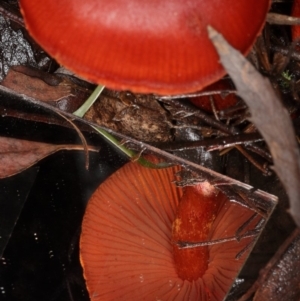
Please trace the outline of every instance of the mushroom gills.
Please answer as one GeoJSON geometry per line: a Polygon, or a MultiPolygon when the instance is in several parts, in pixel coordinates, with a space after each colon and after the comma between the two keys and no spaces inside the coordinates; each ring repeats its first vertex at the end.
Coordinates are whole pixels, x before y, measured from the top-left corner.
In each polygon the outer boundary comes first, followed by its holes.
{"type": "Polygon", "coordinates": [[[187,248],[183,249],[178,246],[177,242],[199,242],[209,240],[211,229],[218,212],[225,200],[225,196],[217,192],[215,188],[206,182],[192,187],[187,187],[180,201],[172,227],[173,256],[178,276],[183,280],[194,281],[203,276],[208,267],[209,261],[209,250],[208,246],[205,246],[193,248],[187,248]]]}

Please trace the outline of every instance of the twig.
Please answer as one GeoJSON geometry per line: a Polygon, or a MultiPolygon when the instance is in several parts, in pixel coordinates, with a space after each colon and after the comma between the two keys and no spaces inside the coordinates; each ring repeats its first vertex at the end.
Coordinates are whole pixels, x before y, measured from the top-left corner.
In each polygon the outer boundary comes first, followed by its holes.
{"type": "Polygon", "coordinates": [[[157,99],[160,100],[183,99],[192,98],[204,96],[218,95],[222,94],[221,95],[227,96],[229,94],[236,94],[237,92],[237,91],[232,89],[228,89],[226,90],[219,90],[205,91],[201,91],[194,93],[190,94],[186,94],[165,96],[157,96],[157,99]]]}
{"type": "Polygon", "coordinates": [[[234,146],[236,145],[254,142],[261,141],[264,139],[257,133],[253,133],[249,134],[244,134],[214,138],[197,141],[174,142],[170,143],[165,143],[153,144],[156,146],[165,150],[170,151],[180,151],[189,149],[193,149],[201,147],[207,147],[211,151],[226,147],[234,146]]]}
{"type": "Polygon", "coordinates": [[[280,52],[282,54],[286,56],[290,56],[291,58],[295,60],[300,61],[300,52],[299,52],[295,50],[290,49],[290,46],[289,48],[283,47],[276,45],[270,45],[271,49],[272,50],[276,52],[280,52]]]}
{"type": "Polygon", "coordinates": [[[267,22],[271,24],[284,25],[299,25],[300,23],[300,18],[294,17],[288,15],[284,15],[275,13],[268,13],[267,18],[267,22]]]}
{"type": "Polygon", "coordinates": [[[231,127],[228,126],[221,122],[217,120],[216,120],[209,115],[198,109],[193,105],[179,100],[169,99],[158,99],[160,100],[164,103],[169,105],[173,105],[179,112],[183,112],[190,115],[195,116],[199,118],[204,122],[214,127],[227,134],[238,134],[239,130],[235,128],[231,127]]]}

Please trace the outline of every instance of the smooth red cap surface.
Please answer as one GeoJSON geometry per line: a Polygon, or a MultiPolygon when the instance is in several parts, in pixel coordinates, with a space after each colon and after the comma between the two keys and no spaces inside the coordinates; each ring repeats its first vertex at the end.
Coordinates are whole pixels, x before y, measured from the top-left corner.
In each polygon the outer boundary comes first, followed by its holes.
{"type": "MultiPolygon", "coordinates": [[[[174,180],[174,173],[178,172],[178,167],[157,170],[144,168],[135,163],[128,163],[99,186],[89,201],[83,221],[80,243],[81,262],[83,266],[87,287],[92,301],[119,300],[125,301],[140,300],[174,300],[181,301],[185,300],[218,301],[222,300],[231,286],[247,255],[249,250],[238,260],[234,258],[241,250],[251,242],[251,237],[238,242],[234,241],[208,247],[207,268],[202,277],[194,281],[183,280],[178,276],[173,254],[172,231],[172,224],[175,218],[179,202],[185,190],[192,187],[179,188],[170,182],[174,180]]],[[[212,224],[208,236],[209,240],[233,236],[238,229],[254,212],[226,200],[219,211],[212,224]]],[[[205,181],[201,186],[197,186],[200,194],[218,194],[215,188],[205,181]]],[[[257,220],[249,226],[251,230],[257,220]]]]}
{"type": "Polygon", "coordinates": [[[147,1],[135,0],[128,1],[120,0],[62,0],[58,1],[48,0],[20,0],[21,9],[27,28],[34,39],[52,56],[60,63],[83,77],[96,83],[103,84],[113,89],[130,90],[134,92],[165,94],[176,94],[196,91],[216,81],[223,76],[225,72],[219,62],[217,54],[208,38],[206,28],[208,23],[224,35],[227,40],[244,54],[249,50],[263,27],[270,4],[270,0],[251,1],[247,0],[194,0],[190,1],[174,0],[170,1],[156,0],[147,1]]]}

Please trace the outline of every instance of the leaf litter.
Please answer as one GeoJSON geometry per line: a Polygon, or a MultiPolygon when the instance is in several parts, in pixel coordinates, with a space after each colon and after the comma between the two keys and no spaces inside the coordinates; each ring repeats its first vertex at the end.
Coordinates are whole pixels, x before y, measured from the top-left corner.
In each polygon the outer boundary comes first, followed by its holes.
{"type": "MultiPolygon", "coordinates": [[[[4,178],[12,176],[23,171],[32,166],[41,160],[50,155],[58,151],[63,150],[84,150],[84,146],[80,145],[73,145],[63,144],[57,145],[31,141],[4,137],[0,137],[0,178],[4,178]]],[[[88,151],[98,151],[99,148],[88,146],[88,151]]]]}

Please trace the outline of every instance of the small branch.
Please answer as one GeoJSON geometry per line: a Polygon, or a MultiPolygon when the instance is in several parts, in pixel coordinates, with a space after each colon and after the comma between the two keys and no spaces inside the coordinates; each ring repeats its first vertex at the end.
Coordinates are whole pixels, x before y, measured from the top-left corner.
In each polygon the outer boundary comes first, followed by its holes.
{"type": "Polygon", "coordinates": [[[279,52],[283,55],[286,56],[290,56],[290,58],[295,60],[300,61],[300,52],[299,52],[295,50],[290,49],[290,47],[288,48],[275,45],[272,45],[270,46],[272,51],[279,52]]]}
{"type": "Polygon", "coordinates": [[[22,17],[20,16],[16,13],[11,11],[9,5],[5,3],[1,3],[0,6],[0,14],[4,15],[3,16],[16,23],[23,27],[25,27],[25,25],[22,17]]]}
{"type": "Polygon", "coordinates": [[[229,90],[220,90],[204,91],[200,91],[195,93],[189,94],[173,95],[161,96],[157,96],[157,99],[160,100],[182,99],[193,98],[204,96],[218,95],[222,95],[226,96],[230,94],[236,94],[237,92],[238,91],[231,89],[227,89],[229,90]]]}
{"type": "Polygon", "coordinates": [[[179,112],[183,112],[188,115],[190,116],[192,115],[197,117],[201,119],[202,121],[223,132],[223,133],[230,134],[234,135],[239,133],[239,130],[233,127],[230,127],[221,122],[217,120],[216,120],[209,115],[203,112],[190,103],[187,103],[183,101],[170,99],[161,99],[163,98],[159,99],[159,100],[166,104],[174,106],[177,110],[179,112]]]}
{"type": "Polygon", "coordinates": [[[253,133],[249,134],[244,134],[229,136],[220,137],[211,139],[206,139],[198,141],[190,141],[180,142],[164,143],[154,144],[158,147],[168,151],[180,151],[189,149],[193,149],[203,147],[209,148],[210,151],[216,150],[222,148],[229,147],[242,144],[261,141],[264,139],[257,133],[253,133]]]}
{"type": "Polygon", "coordinates": [[[300,18],[274,13],[268,13],[267,18],[267,22],[271,24],[282,25],[300,25],[300,18]]]}
{"type": "Polygon", "coordinates": [[[180,249],[187,249],[199,247],[208,246],[219,244],[223,244],[223,243],[235,241],[237,242],[243,239],[257,236],[259,233],[258,229],[257,231],[250,232],[245,234],[238,239],[240,240],[238,240],[236,236],[224,238],[215,240],[198,242],[188,242],[180,241],[176,243],[180,249]]]}

